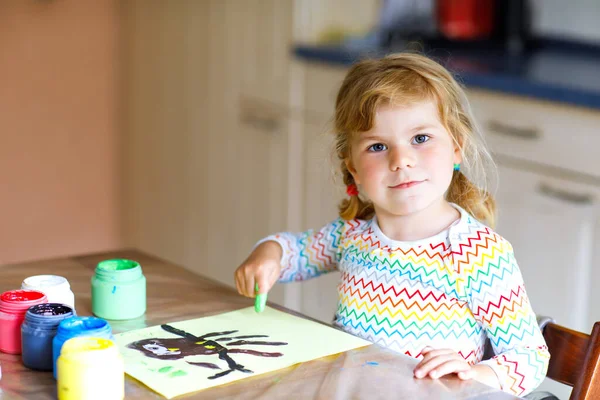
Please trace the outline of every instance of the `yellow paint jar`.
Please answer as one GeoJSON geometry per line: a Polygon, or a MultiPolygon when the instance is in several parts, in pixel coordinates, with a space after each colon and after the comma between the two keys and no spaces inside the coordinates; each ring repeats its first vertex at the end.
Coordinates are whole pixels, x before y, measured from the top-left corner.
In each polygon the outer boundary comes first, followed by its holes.
{"type": "Polygon", "coordinates": [[[115,344],[109,339],[93,337],[74,337],[64,343],[57,361],[57,394],[59,400],[111,400],[124,398],[124,362],[115,344]]]}

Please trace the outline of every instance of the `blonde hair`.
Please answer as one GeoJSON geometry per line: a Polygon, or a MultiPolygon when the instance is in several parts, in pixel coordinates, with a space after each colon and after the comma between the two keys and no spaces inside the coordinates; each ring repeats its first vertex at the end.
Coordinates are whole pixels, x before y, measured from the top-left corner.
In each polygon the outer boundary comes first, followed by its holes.
{"type": "MultiPolygon", "coordinates": [[[[470,175],[471,180],[461,171],[455,171],[446,194],[446,200],[457,204],[479,220],[492,228],[495,224],[496,205],[494,200],[487,190],[488,177],[486,170],[494,165],[472,118],[464,91],[448,71],[442,66],[428,57],[412,53],[398,53],[383,58],[360,61],[352,66],[346,76],[337,95],[334,126],[336,151],[341,167],[343,181],[345,185],[354,184],[354,180],[346,165],[350,155],[350,143],[353,135],[370,130],[373,126],[376,109],[382,104],[393,104],[404,105],[427,100],[434,100],[438,106],[440,120],[460,150],[463,161],[461,168],[470,175]],[[480,184],[475,184],[472,179],[480,184]]],[[[372,203],[357,196],[352,196],[343,200],[339,206],[339,215],[346,220],[371,218],[374,214],[374,208],[372,203]]]]}

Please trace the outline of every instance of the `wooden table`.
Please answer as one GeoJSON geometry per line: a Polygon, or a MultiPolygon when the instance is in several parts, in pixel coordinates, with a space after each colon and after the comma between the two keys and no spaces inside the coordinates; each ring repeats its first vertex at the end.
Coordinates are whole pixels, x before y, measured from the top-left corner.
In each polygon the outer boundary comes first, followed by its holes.
{"type": "MultiPolygon", "coordinates": [[[[474,381],[465,382],[452,377],[435,380],[427,379],[415,380],[412,373],[416,360],[373,345],[367,347],[297,365],[180,397],[187,399],[294,399],[298,398],[321,399],[446,399],[516,399],[514,397],[474,381]]],[[[77,315],[91,315],[91,301],[90,280],[96,265],[99,261],[112,258],[127,258],[140,262],[147,280],[147,313],[136,320],[110,322],[115,333],[176,321],[208,316],[251,306],[253,301],[239,295],[232,289],[188,271],[178,266],[137,251],[120,251],[107,253],[0,266],[0,292],[19,288],[23,278],[40,274],[54,274],[67,277],[75,294],[77,315]]],[[[35,372],[24,367],[19,356],[0,353],[2,376],[0,380],[0,400],[15,399],[55,399],[56,383],[50,372],[35,372]]],[[[159,399],[164,398],[137,381],[126,376],[126,399],[159,399]]],[[[292,311],[270,304],[278,309],[298,315],[292,311]]]]}

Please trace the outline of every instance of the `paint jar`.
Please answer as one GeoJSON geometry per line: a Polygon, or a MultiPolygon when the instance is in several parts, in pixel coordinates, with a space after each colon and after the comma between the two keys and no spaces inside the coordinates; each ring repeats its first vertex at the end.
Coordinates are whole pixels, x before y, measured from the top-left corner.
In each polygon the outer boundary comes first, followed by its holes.
{"type": "Polygon", "coordinates": [[[44,293],[38,291],[24,290],[15,290],[5,292],[0,295],[0,351],[5,353],[14,354],[21,354],[21,326],[28,308],[35,305],[47,302],[47,298],[44,293]]]}
{"type": "Polygon", "coordinates": [[[95,269],[95,274],[92,278],[92,310],[93,314],[99,317],[111,320],[123,320],[136,318],[144,314],[146,309],[146,280],[143,274],[140,264],[134,261],[123,259],[114,259],[100,262],[95,269]]]}
{"type": "Polygon", "coordinates": [[[103,338],[89,337],[78,337],[67,340],[64,344],[57,362],[57,394],[59,400],[87,400],[94,399],[111,400],[124,398],[124,363],[116,345],[111,341],[103,338]]]}
{"type": "Polygon", "coordinates": [[[26,278],[22,283],[21,288],[27,290],[35,290],[43,292],[47,297],[49,303],[56,303],[65,304],[75,310],[75,301],[73,292],[71,291],[70,284],[65,277],[53,275],[39,275],[26,278]]]}
{"type": "Polygon", "coordinates": [[[26,312],[24,321],[21,327],[22,349],[22,360],[24,365],[30,369],[48,371],[53,370],[53,350],[52,345],[59,323],[66,318],[71,318],[74,314],[73,309],[65,304],[51,303],[46,303],[30,307],[26,312]]]}
{"type": "Polygon", "coordinates": [[[53,340],[52,346],[53,360],[53,369],[54,377],[57,377],[56,363],[61,351],[62,347],[67,340],[76,337],[95,337],[113,340],[112,329],[106,320],[90,316],[81,317],[75,316],[61,321],[58,326],[56,335],[53,340]]]}

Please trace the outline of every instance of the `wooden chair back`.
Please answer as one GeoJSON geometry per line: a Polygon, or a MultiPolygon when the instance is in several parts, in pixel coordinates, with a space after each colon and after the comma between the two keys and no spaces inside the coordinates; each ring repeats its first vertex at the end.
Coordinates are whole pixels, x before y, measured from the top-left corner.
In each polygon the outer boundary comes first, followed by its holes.
{"type": "Polygon", "coordinates": [[[549,378],[573,387],[572,393],[570,397],[571,400],[585,400],[600,399],[600,322],[596,322],[590,335],[569,329],[554,323],[549,323],[544,326],[543,333],[551,356],[547,376],[549,378]]]}

